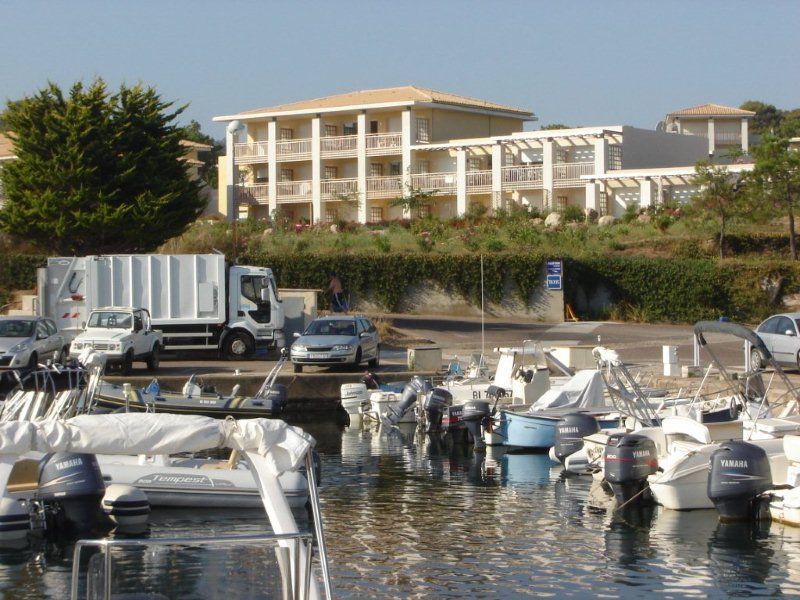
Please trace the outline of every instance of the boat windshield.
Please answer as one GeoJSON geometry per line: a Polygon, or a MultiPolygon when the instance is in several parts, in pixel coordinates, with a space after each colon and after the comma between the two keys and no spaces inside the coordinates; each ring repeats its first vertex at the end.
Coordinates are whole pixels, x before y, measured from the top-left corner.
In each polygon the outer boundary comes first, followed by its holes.
{"type": "Polygon", "coordinates": [[[95,311],[90,316],[88,324],[89,327],[99,327],[125,329],[130,329],[132,322],[132,313],[113,311],[95,311]]]}
{"type": "Polygon", "coordinates": [[[0,337],[16,338],[31,337],[33,334],[35,326],[35,321],[29,320],[4,320],[0,322],[0,337]]]}
{"type": "Polygon", "coordinates": [[[319,320],[311,323],[303,335],[326,335],[349,336],[355,336],[355,322],[351,320],[319,320]]]}

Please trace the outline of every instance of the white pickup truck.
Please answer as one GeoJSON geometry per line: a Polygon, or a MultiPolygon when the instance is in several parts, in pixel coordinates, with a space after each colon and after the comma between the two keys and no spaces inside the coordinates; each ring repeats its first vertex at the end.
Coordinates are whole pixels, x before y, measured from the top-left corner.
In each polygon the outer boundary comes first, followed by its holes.
{"type": "Polygon", "coordinates": [[[71,342],[70,356],[76,359],[85,348],[91,348],[105,357],[106,363],[120,365],[123,374],[130,374],[134,360],[146,362],[148,370],[152,371],[158,368],[161,349],[163,345],[161,331],[151,329],[150,313],[145,309],[124,307],[107,307],[94,310],[90,313],[85,329],[71,342]]]}

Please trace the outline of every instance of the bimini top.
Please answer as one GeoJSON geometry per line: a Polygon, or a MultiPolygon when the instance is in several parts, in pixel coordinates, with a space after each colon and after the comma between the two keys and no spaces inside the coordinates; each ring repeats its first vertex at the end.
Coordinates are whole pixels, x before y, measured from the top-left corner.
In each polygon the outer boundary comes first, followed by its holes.
{"type": "Polygon", "coordinates": [[[717,333],[735,336],[748,342],[755,348],[759,350],[764,358],[768,360],[772,358],[771,354],[767,349],[762,339],[752,330],[742,325],[730,322],[714,321],[700,321],[695,324],[694,329],[694,333],[701,345],[706,345],[707,343],[703,335],[705,333],[717,333]]]}

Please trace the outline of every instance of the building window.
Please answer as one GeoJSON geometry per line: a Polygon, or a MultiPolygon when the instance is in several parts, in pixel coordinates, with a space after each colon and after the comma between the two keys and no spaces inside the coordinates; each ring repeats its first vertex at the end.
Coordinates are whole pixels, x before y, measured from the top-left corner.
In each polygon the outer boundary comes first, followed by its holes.
{"type": "Polygon", "coordinates": [[[417,213],[417,218],[426,218],[430,217],[431,213],[431,204],[423,204],[418,207],[417,213]]]}
{"type": "Polygon", "coordinates": [[[402,175],[402,165],[401,161],[391,161],[389,165],[390,176],[398,176],[402,175]]]}
{"type": "Polygon", "coordinates": [[[326,124],[324,127],[325,135],[326,137],[330,137],[337,136],[338,132],[338,128],[336,125],[332,125],[326,124]]]}
{"type": "Polygon", "coordinates": [[[279,135],[279,139],[283,141],[288,140],[292,140],[293,138],[293,129],[289,128],[280,128],[279,135]]]}
{"type": "Polygon", "coordinates": [[[556,202],[555,211],[561,212],[565,209],[568,204],[568,197],[561,195],[556,197],[556,202]]]}
{"type": "Polygon", "coordinates": [[[376,223],[383,221],[383,207],[374,206],[370,208],[370,222],[376,223]]]}
{"type": "Polygon", "coordinates": [[[600,191],[598,201],[599,215],[602,216],[609,214],[608,199],[607,193],[604,191],[600,191]]]}
{"type": "Polygon", "coordinates": [[[416,126],[417,134],[416,141],[420,143],[426,143],[430,141],[430,124],[429,119],[425,118],[416,118],[416,126]]]}
{"type": "Polygon", "coordinates": [[[378,177],[383,176],[383,164],[379,163],[370,163],[370,177],[378,177]]]}
{"type": "Polygon", "coordinates": [[[282,168],[280,175],[280,182],[288,182],[293,181],[293,169],[286,168],[282,168]]]}
{"type": "Polygon", "coordinates": [[[375,120],[371,120],[373,121],[370,121],[370,132],[371,134],[375,134],[379,133],[379,122],[375,120]]]}
{"type": "Polygon", "coordinates": [[[346,135],[357,135],[357,123],[345,123],[343,126],[343,134],[346,135]]]}
{"type": "Polygon", "coordinates": [[[269,170],[265,167],[258,167],[255,171],[255,183],[268,183],[268,174],[269,170]]]}
{"type": "Polygon", "coordinates": [[[503,164],[507,166],[511,166],[515,165],[515,156],[513,152],[506,150],[504,153],[504,157],[503,164]]]}
{"type": "Polygon", "coordinates": [[[430,165],[429,161],[425,160],[420,160],[422,161],[417,161],[416,166],[416,174],[425,174],[430,173],[430,165]]]}
{"type": "Polygon", "coordinates": [[[477,171],[482,169],[482,158],[467,158],[467,171],[477,171]]]}
{"type": "Polygon", "coordinates": [[[325,208],[325,223],[332,223],[338,220],[338,213],[337,209],[333,208],[325,208]]]}
{"type": "Polygon", "coordinates": [[[608,148],[608,159],[607,168],[610,170],[615,170],[622,169],[622,164],[623,160],[622,153],[622,145],[609,145],[608,148]]]}
{"type": "Polygon", "coordinates": [[[324,166],[324,174],[323,179],[336,179],[338,176],[338,167],[334,166],[324,166]]]}
{"type": "Polygon", "coordinates": [[[568,151],[565,149],[558,148],[555,153],[556,163],[564,163],[568,161],[568,151]]]}

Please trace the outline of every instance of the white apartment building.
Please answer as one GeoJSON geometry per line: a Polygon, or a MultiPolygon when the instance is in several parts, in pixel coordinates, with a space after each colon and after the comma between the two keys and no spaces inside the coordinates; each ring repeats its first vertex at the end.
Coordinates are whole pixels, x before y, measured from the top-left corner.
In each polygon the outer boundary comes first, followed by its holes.
{"type": "Polygon", "coordinates": [[[750,144],[749,137],[749,122],[754,116],[755,112],[711,103],[700,105],[675,111],[668,114],[663,122],[663,128],[668,132],[703,137],[707,142],[707,152],[709,156],[717,159],[724,158],[733,150],[748,153],[750,144]]]}

